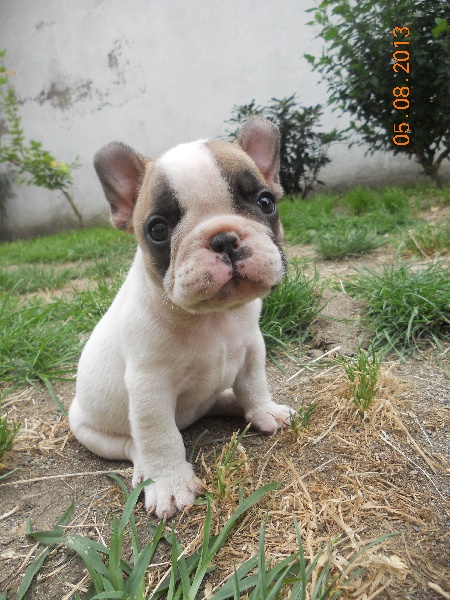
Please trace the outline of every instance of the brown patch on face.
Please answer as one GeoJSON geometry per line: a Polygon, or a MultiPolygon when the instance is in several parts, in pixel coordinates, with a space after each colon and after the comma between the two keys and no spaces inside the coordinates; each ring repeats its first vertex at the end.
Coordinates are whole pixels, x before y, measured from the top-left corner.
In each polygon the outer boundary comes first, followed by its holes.
{"type": "Polygon", "coordinates": [[[268,226],[272,230],[274,242],[280,247],[283,241],[283,231],[278,215],[277,203],[283,193],[279,185],[269,185],[252,160],[237,143],[214,141],[207,141],[206,145],[212,153],[223,177],[227,183],[235,210],[239,213],[252,218],[268,226]],[[270,213],[263,212],[260,203],[265,198],[274,203],[274,210],[270,213]]]}
{"type": "Polygon", "coordinates": [[[144,252],[151,274],[156,274],[159,281],[162,282],[170,264],[172,235],[182,216],[176,195],[164,175],[158,168],[155,163],[148,163],[145,175],[133,217],[134,228],[139,243],[144,252]],[[167,235],[163,237],[166,230],[167,235]]]}

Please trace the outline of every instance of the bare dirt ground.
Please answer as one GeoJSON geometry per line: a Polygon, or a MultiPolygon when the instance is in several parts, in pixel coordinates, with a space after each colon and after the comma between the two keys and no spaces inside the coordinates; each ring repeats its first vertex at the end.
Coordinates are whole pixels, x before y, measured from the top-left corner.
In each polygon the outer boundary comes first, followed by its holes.
{"type": "MultiPolygon", "coordinates": [[[[349,557],[375,537],[397,531],[399,535],[363,556],[358,563],[367,567],[365,574],[357,577],[341,598],[430,600],[450,597],[450,352],[430,347],[423,355],[401,362],[395,359],[383,365],[377,397],[364,417],[345,397],[346,387],[341,368],[329,362],[331,354],[323,355],[339,346],[338,352],[351,355],[363,337],[357,320],[365,307],[342,292],[327,292],[328,306],[312,328],[313,335],[301,360],[310,364],[306,369],[287,357],[281,359],[285,373],[268,361],[269,381],[274,398],[295,408],[316,403],[309,428],[297,437],[289,428],[273,438],[251,433],[244,438],[240,452],[248,461],[230,481],[225,499],[214,495],[215,457],[242,423],[229,419],[203,419],[183,433],[188,454],[193,449],[194,466],[213,496],[213,526],[218,529],[237,506],[237,477],[247,494],[266,482],[279,481],[279,489],[263,499],[236,528],[217,558],[217,568],[209,579],[206,590],[215,589],[238,564],[257,552],[260,524],[269,509],[266,533],[266,556],[278,561],[296,550],[293,513],[301,526],[306,555],[311,557],[333,537],[342,535],[331,556],[334,573],[343,570],[349,557]],[[205,429],[206,433],[194,447],[194,442],[205,429]]],[[[109,538],[109,521],[113,514],[120,515],[124,504],[121,492],[104,471],[117,470],[129,486],[132,472],[127,462],[110,462],[92,455],[73,438],[64,419],[45,388],[29,387],[8,396],[3,407],[12,418],[23,423],[16,448],[6,457],[6,467],[18,469],[0,483],[0,591],[7,591],[7,598],[14,598],[26,568],[37,552],[37,544],[26,535],[26,521],[31,518],[34,529],[50,529],[74,500],[75,514],[69,526],[71,530],[101,541],[109,538]]],[[[64,547],[56,547],[40,571],[28,594],[30,599],[69,599],[89,586],[82,560],[64,547]]],[[[206,507],[199,504],[175,519],[179,542],[193,551],[199,545],[206,507]]],[[[148,571],[149,594],[158,580],[169,569],[168,545],[162,544],[156,565],[148,571]]],[[[339,278],[357,263],[346,261],[338,263],[316,263],[323,277],[339,278]]],[[[74,392],[73,382],[54,386],[62,403],[68,408],[74,392]]],[[[147,515],[138,502],[136,516],[143,544],[148,540],[147,515]]],[[[389,259],[388,252],[380,250],[358,264],[380,264],[389,259]]],[[[289,254],[308,259],[310,250],[292,249],[289,254]]]]}

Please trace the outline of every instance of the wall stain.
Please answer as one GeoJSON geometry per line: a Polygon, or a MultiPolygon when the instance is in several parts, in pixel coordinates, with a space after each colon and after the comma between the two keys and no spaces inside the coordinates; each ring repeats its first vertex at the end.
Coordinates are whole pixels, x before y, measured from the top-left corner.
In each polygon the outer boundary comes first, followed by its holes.
{"type": "Polygon", "coordinates": [[[68,86],[57,81],[52,81],[49,87],[50,88],[42,90],[36,99],[38,103],[42,105],[48,102],[55,108],[63,111],[71,108],[75,103],[91,97],[91,94],[93,82],[90,80],[81,82],[73,86],[68,86]]]}
{"type": "Polygon", "coordinates": [[[35,27],[38,31],[44,28],[45,27],[49,27],[56,24],[56,22],[54,21],[50,22],[40,21],[41,22],[37,23],[35,27]]]}
{"type": "Polygon", "coordinates": [[[118,70],[119,64],[118,58],[115,52],[114,48],[108,55],[108,64],[110,69],[113,70],[118,70]]]}

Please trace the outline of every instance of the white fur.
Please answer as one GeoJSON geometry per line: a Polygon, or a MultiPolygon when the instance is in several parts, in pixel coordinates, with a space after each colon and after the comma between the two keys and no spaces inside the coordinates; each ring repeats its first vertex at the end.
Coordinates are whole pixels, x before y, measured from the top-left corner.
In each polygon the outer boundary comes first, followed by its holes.
{"type": "Polygon", "coordinates": [[[191,207],[194,197],[197,209],[205,211],[212,208],[217,213],[220,203],[226,213],[229,209],[227,185],[221,176],[219,169],[210,151],[205,145],[205,140],[181,144],[168,151],[159,158],[157,163],[167,176],[172,186],[176,191],[179,202],[182,207],[191,207]]]}
{"type": "Polygon", "coordinates": [[[289,408],[275,404],[270,398],[265,372],[265,348],[258,324],[261,302],[256,296],[266,294],[283,276],[283,266],[280,254],[265,225],[233,213],[226,195],[226,185],[205,147],[198,143],[180,147],[160,159],[181,201],[190,202],[186,216],[175,233],[170,266],[162,288],[150,277],[143,250],[139,249],[126,279],[110,308],[95,328],[83,351],[78,368],[76,395],[69,412],[70,425],[77,439],[97,455],[112,459],[128,459],[134,463],[133,485],[150,477],[154,482],[145,489],[145,507],[159,517],[170,517],[178,510],[191,503],[201,493],[202,485],[187,461],[180,431],[206,414],[231,414],[243,416],[256,428],[268,434],[275,433],[289,416],[289,408]],[[251,249],[251,255],[239,261],[238,269],[247,276],[228,292],[229,270],[208,246],[207,240],[219,231],[234,231],[241,242],[251,249]],[[192,185],[206,167],[210,188],[220,199],[218,214],[205,216],[202,211],[204,189],[199,190],[200,196],[192,196],[192,185]],[[198,285],[202,277],[208,279],[208,284],[198,285]],[[228,299],[220,302],[217,297],[220,293],[228,299]]]}

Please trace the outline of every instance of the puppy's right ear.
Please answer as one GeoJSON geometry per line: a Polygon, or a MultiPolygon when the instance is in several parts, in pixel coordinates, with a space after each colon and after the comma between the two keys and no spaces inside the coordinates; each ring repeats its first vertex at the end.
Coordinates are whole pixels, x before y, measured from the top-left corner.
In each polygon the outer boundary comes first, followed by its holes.
{"type": "Polygon", "coordinates": [[[118,142],[112,142],[99,150],[94,157],[94,166],[103,188],[106,197],[111,206],[112,220],[114,226],[121,230],[132,231],[132,215],[145,170],[146,160],[141,155],[125,144],[118,142]]]}

